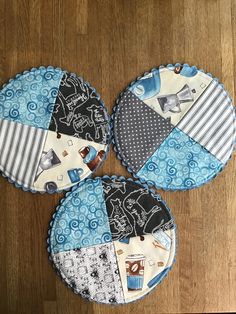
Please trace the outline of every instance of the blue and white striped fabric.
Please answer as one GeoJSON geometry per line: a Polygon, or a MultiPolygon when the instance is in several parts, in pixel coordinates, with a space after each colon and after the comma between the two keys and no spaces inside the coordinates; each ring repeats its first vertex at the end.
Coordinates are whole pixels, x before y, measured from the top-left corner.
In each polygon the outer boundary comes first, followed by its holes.
{"type": "Polygon", "coordinates": [[[216,157],[221,163],[226,163],[233,151],[235,136],[235,115],[231,100],[224,89],[217,81],[213,80],[199,98],[194,104],[189,111],[183,118],[177,126],[180,129],[204,147],[216,157]]]}
{"type": "Polygon", "coordinates": [[[6,175],[13,180],[18,184],[23,186],[24,188],[28,188],[32,187],[34,181],[35,175],[41,155],[45,141],[47,132],[44,129],[38,128],[8,120],[0,120],[0,170],[6,175]]]}
{"type": "Polygon", "coordinates": [[[114,112],[114,142],[119,157],[131,172],[138,178],[159,188],[174,190],[184,190],[199,187],[214,178],[223,168],[232,155],[236,139],[236,120],[235,109],[228,94],[222,85],[210,75],[187,65],[177,64],[159,68],[159,74],[158,89],[154,85],[153,76],[147,74],[133,83],[128,87],[129,95],[125,91],[119,98],[114,112]],[[145,95],[146,90],[148,97],[141,97],[140,94],[145,95]]]}
{"type": "Polygon", "coordinates": [[[105,156],[109,140],[109,118],[99,96],[92,87],[81,78],[72,73],[50,66],[35,68],[18,75],[3,86],[0,92],[0,170],[10,181],[27,190],[52,193],[69,188],[90,175],[99,165],[105,156]]]}

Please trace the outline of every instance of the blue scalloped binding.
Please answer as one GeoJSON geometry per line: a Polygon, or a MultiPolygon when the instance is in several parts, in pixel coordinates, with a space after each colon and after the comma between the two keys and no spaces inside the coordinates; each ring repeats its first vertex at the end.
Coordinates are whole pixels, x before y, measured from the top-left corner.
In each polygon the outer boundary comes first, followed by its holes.
{"type": "MultiPolygon", "coordinates": [[[[117,144],[115,140],[114,121],[116,113],[118,109],[119,103],[123,96],[138,80],[144,76],[149,74],[159,69],[167,67],[169,68],[173,68],[177,66],[189,66],[189,64],[185,63],[183,64],[179,63],[175,63],[175,65],[171,64],[165,65],[167,66],[161,65],[156,68],[152,68],[149,72],[145,72],[140,76],[139,76],[126,87],[119,95],[115,102],[115,104],[112,111],[111,118],[111,129],[112,137],[111,141],[113,145],[113,149],[115,152],[117,157],[120,161],[122,165],[126,167],[127,171],[136,179],[138,179],[141,183],[142,184],[146,184],[151,187],[155,187],[157,189],[161,189],[165,191],[181,191],[188,190],[202,186],[202,184],[194,186],[195,187],[190,186],[183,190],[166,188],[157,184],[156,182],[149,180],[145,180],[136,175],[136,173],[130,168],[122,155],[122,154],[123,153],[118,151],[117,144]]],[[[209,181],[204,182],[204,184],[210,183],[213,179],[217,177],[224,169],[228,163],[230,161],[235,150],[235,145],[234,147],[232,153],[230,157],[226,163],[222,166],[221,170],[208,180],[209,181]]],[[[210,73],[206,73],[203,69],[199,69],[195,66],[197,70],[207,75],[217,82],[219,82],[219,79],[215,77],[210,73]]],[[[231,101],[232,102],[232,98],[229,94],[226,89],[224,89],[227,95],[231,101]]],[[[222,88],[224,88],[224,84],[221,83],[222,88]]],[[[234,108],[234,111],[236,115],[236,108],[234,108]]],[[[235,139],[235,143],[236,145],[236,137],[235,139]]],[[[235,119],[236,121],[236,117],[235,115],[235,119]]]]}
{"type": "MultiPolygon", "coordinates": [[[[108,123],[109,127],[108,126],[109,137],[105,153],[100,163],[96,169],[95,170],[95,171],[102,166],[108,155],[110,148],[111,141],[112,137],[111,130],[111,118],[105,105],[101,98],[100,94],[97,93],[96,89],[92,86],[80,76],[79,77],[85,84],[89,86],[94,93],[96,93],[98,100],[99,101],[101,106],[105,112],[108,119],[108,123]]],[[[13,184],[15,187],[21,189],[26,192],[36,193],[43,194],[47,193],[48,194],[56,194],[60,193],[64,191],[68,191],[72,188],[70,187],[63,189],[59,189],[54,192],[38,191],[34,189],[28,188],[26,188],[21,185],[20,185],[9,178],[2,172],[0,170],[0,173],[3,177],[7,179],[9,183],[13,184]]],[[[32,71],[35,71],[39,69],[43,70],[44,69],[52,70],[53,69],[57,71],[67,72],[67,71],[63,70],[59,67],[47,66],[41,66],[37,68],[31,68],[30,70],[26,70],[21,73],[16,74],[13,78],[9,79],[8,82],[2,85],[2,89],[12,82],[17,78],[18,78],[22,75],[29,73],[32,71]]],[[[68,72],[69,73],[73,75],[77,74],[73,72],[68,72]]],[[[88,177],[88,178],[92,176],[94,172],[92,172],[88,177]]]]}
{"type": "MultiPolygon", "coordinates": [[[[176,262],[176,256],[178,248],[177,226],[174,223],[174,217],[171,212],[171,210],[166,203],[157,192],[153,189],[147,184],[143,183],[139,180],[135,180],[131,178],[126,178],[123,176],[119,176],[113,175],[111,176],[105,175],[101,177],[98,176],[93,179],[116,179],[121,181],[128,181],[133,182],[139,184],[147,190],[151,195],[151,196],[160,201],[164,204],[171,215],[173,221],[175,232],[175,249],[173,261],[171,266],[167,270],[158,284],[153,287],[153,289],[138,299],[124,303],[114,304],[110,304],[115,307],[118,306],[123,306],[130,303],[134,303],[139,301],[148,295],[155,291],[155,288],[160,285],[165,278],[166,278],[176,262]]],[[[70,191],[65,194],[63,198],[59,201],[59,205],[56,206],[56,210],[53,214],[49,224],[46,241],[46,247],[48,254],[48,258],[55,272],[65,284],[69,288],[76,294],[80,295],[82,297],[87,301],[91,301],[95,302],[99,304],[106,304],[84,296],[74,289],[75,288],[68,284],[62,276],[58,269],[56,267],[53,261],[51,254],[51,248],[50,250],[51,244],[50,239],[52,226],[53,226],[55,218],[60,207],[64,202],[67,197],[82,184],[87,183],[85,182],[91,178],[87,178],[76,185],[72,187],[70,191]]]]}

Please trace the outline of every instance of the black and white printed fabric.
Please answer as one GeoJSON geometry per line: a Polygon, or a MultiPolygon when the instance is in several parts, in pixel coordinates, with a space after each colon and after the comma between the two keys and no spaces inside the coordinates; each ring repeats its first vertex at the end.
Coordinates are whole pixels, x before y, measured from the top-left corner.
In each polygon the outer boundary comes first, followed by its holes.
{"type": "Polygon", "coordinates": [[[60,69],[49,67],[34,68],[18,75],[2,88],[0,92],[0,171],[11,181],[27,190],[52,193],[60,190],[67,189],[90,175],[100,164],[104,158],[108,147],[109,132],[109,121],[106,111],[94,89],[84,82],[81,78],[60,69]]]}
{"type": "Polygon", "coordinates": [[[111,179],[103,179],[103,185],[104,193],[108,214],[112,237],[113,240],[119,240],[151,233],[155,232],[155,230],[161,228],[165,230],[173,227],[173,225],[170,213],[166,210],[166,206],[162,201],[158,201],[151,196],[149,191],[136,183],[132,182],[122,182],[111,179]]]}
{"type": "Polygon", "coordinates": [[[74,292],[92,301],[108,304],[122,304],[131,302],[142,298],[158,285],[169,271],[174,261],[176,243],[174,223],[166,204],[159,197],[154,195],[139,183],[121,178],[111,177],[102,177],[104,178],[87,179],[72,188],[71,192],[66,194],[66,198],[61,201],[50,225],[48,244],[48,250],[52,261],[57,271],[68,286],[72,288],[74,292]],[[113,199],[118,205],[112,213],[109,204],[113,204],[113,199]]]}
{"type": "Polygon", "coordinates": [[[223,168],[232,154],[236,138],[236,122],[235,111],[232,101],[222,85],[215,79],[193,66],[176,64],[153,70],[130,85],[117,101],[114,116],[114,141],[119,157],[132,173],[142,181],[167,190],[185,190],[201,186],[215,177],[223,168]]]}
{"type": "Polygon", "coordinates": [[[79,293],[86,298],[92,298],[96,301],[104,303],[124,303],[124,297],[117,263],[113,243],[107,243],[105,244],[98,245],[91,247],[82,248],[61,252],[53,255],[53,261],[58,269],[60,269],[64,280],[74,289],[74,291],[79,293]]]}
{"type": "Polygon", "coordinates": [[[105,112],[94,89],[84,82],[82,78],[76,76],[75,74],[65,73],[61,81],[52,116],[51,123],[49,129],[53,131],[81,138],[85,140],[92,141],[102,144],[107,144],[109,139],[107,117],[105,112]]]}

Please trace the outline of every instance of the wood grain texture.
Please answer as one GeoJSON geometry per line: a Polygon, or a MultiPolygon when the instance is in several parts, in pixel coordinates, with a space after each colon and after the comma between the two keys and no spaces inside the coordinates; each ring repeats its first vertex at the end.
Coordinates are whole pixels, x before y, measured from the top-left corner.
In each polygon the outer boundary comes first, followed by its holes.
{"type": "MultiPolygon", "coordinates": [[[[117,96],[127,84],[145,71],[160,64],[183,62],[197,65],[220,79],[234,99],[236,87],[236,6],[236,0],[165,0],[161,1],[127,0],[81,0],[77,1],[47,0],[0,0],[0,84],[4,83],[14,75],[32,67],[43,65],[53,65],[78,73],[95,86],[111,113],[112,107],[117,96]]],[[[79,313],[87,314],[180,313],[236,312],[236,302],[236,154],[225,169],[213,182],[196,190],[185,192],[159,192],[172,209],[178,228],[179,245],[176,264],[166,280],[151,294],[141,301],[123,307],[110,307],[87,302],[71,292],[57,277],[48,261],[46,243],[48,225],[56,205],[64,193],[55,196],[34,194],[17,189],[3,178],[0,179],[0,313],[66,314],[79,313]]],[[[96,175],[111,174],[130,176],[111,151],[106,162],[96,175]]]]}

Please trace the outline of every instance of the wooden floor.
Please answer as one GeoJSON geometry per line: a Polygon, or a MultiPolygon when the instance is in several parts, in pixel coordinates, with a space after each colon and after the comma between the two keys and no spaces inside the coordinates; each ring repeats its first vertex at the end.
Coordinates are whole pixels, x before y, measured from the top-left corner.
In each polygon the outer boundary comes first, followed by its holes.
{"type": "MultiPolygon", "coordinates": [[[[204,69],[220,79],[234,98],[236,86],[234,78],[236,71],[236,0],[165,0],[161,1],[107,0],[54,1],[24,0],[16,1],[0,0],[0,83],[2,84],[17,73],[29,68],[42,65],[53,65],[78,73],[96,87],[111,112],[115,100],[121,90],[133,79],[147,70],[160,64],[186,62],[204,69]]],[[[126,306],[111,307],[88,302],[73,294],[57,277],[48,261],[45,241],[47,234],[48,225],[56,205],[63,194],[53,196],[33,194],[18,189],[0,177],[0,313],[67,314],[75,313],[102,314],[123,314],[236,312],[236,155],[235,155],[226,168],[213,182],[201,188],[187,192],[160,192],[172,209],[178,228],[179,243],[176,264],[166,280],[150,295],[143,300],[126,306]]],[[[97,174],[112,174],[129,176],[116,157],[112,150],[107,160],[97,174]]]]}

